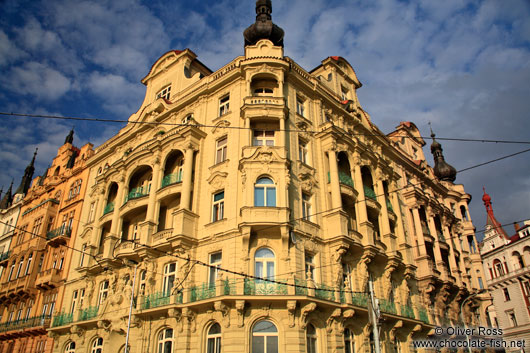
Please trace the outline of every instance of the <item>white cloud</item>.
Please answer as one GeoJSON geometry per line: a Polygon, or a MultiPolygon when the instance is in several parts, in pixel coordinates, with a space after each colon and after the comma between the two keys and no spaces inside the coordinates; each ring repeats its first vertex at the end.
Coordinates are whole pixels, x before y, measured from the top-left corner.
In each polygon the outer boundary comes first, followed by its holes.
{"type": "Polygon", "coordinates": [[[34,61],[23,64],[22,66],[14,67],[1,81],[4,88],[23,95],[32,95],[41,100],[56,100],[65,94],[71,88],[71,81],[61,73],[43,64],[34,61]]]}
{"type": "Polygon", "coordinates": [[[22,50],[17,47],[8,37],[5,32],[0,30],[0,66],[3,66],[12,62],[18,59],[25,57],[27,54],[22,50]]]}

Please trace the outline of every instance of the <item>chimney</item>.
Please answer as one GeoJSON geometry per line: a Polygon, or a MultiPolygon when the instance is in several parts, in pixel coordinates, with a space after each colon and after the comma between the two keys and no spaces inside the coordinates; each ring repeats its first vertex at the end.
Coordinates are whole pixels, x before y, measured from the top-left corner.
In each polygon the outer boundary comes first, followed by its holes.
{"type": "Polygon", "coordinates": [[[520,227],[518,223],[516,222],[514,222],[514,227],[516,232],[518,232],[520,229],[520,227]]]}

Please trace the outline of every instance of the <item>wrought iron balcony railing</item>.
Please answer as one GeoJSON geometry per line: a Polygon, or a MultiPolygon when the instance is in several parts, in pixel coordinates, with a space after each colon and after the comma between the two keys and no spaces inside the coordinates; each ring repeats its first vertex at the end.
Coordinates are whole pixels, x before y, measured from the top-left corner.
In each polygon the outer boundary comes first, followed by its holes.
{"type": "Polygon", "coordinates": [[[104,210],[103,215],[105,215],[114,211],[114,204],[113,202],[109,202],[105,207],[104,210]]]}
{"type": "Polygon", "coordinates": [[[5,252],[1,254],[0,255],[0,262],[5,260],[9,258],[10,254],[10,251],[6,251],[8,252],[5,252]]]}
{"type": "Polygon", "coordinates": [[[52,323],[52,327],[62,326],[65,325],[69,324],[73,322],[73,313],[59,313],[54,316],[52,323]]]}
{"type": "Polygon", "coordinates": [[[58,228],[51,231],[47,232],[47,240],[50,240],[55,238],[59,236],[70,237],[71,235],[71,230],[72,230],[70,226],[62,225],[62,226],[58,228]]]}
{"type": "MultiPolygon", "coordinates": [[[[246,278],[244,282],[244,295],[287,295],[287,285],[283,284],[261,280],[246,278]]],[[[276,279],[277,281],[286,283],[286,281],[282,280],[276,279]]]]}
{"type": "Polygon", "coordinates": [[[365,196],[371,199],[375,200],[377,199],[376,195],[374,191],[371,187],[364,185],[364,190],[365,196]]]}
{"type": "Polygon", "coordinates": [[[46,327],[49,326],[51,315],[41,315],[38,316],[21,319],[11,321],[0,324],[0,332],[4,332],[14,330],[26,329],[28,328],[42,326],[46,327]]]}
{"type": "Polygon", "coordinates": [[[166,305],[170,303],[171,292],[156,292],[145,296],[142,304],[140,308],[144,310],[158,307],[166,305]]]}
{"type": "Polygon", "coordinates": [[[90,307],[80,310],[78,318],[78,321],[84,321],[89,320],[94,318],[98,315],[99,307],[100,306],[93,306],[91,307],[90,307]]]}
{"type": "Polygon", "coordinates": [[[149,194],[149,190],[148,192],[147,188],[141,187],[137,187],[139,188],[134,188],[126,195],[125,199],[124,204],[128,202],[130,200],[138,198],[145,196],[149,194]]]}
{"type": "Polygon", "coordinates": [[[165,176],[164,177],[162,181],[162,188],[166,187],[166,186],[182,182],[182,172],[178,172],[180,173],[169,174],[165,176]]]}

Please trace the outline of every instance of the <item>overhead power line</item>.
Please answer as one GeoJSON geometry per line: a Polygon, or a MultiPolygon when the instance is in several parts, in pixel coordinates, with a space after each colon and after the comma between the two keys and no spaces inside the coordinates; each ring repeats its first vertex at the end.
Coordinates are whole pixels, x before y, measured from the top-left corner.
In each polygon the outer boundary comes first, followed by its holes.
{"type": "MultiPolygon", "coordinates": [[[[217,128],[243,130],[252,130],[252,128],[237,126],[226,126],[208,125],[204,124],[159,122],[137,121],[131,121],[123,119],[114,119],[90,118],[37,114],[27,114],[10,112],[0,112],[0,116],[8,117],[8,116],[32,118],[51,119],[61,120],[82,121],[106,123],[120,123],[157,126],[192,126],[206,128],[217,128]]],[[[530,144],[530,141],[506,140],[495,139],[475,138],[474,139],[468,138],[436,137],[436,139],[443,141],[475,142],[486,143],[519,144],[530,144]]],[[[264,129],[268,131],[300,132],[307,133],[318,133],[319,131],[313,130],[291,129],[264,129]]],[[[347,136],[387,136],[383,134],[348,133],[347,136]]],[[[426,136],[420,136],[421,138],[426,139],[431,138],[426,136]]],[[[413,138],[409,136],[399,136],[402,137],[413,138]]]]}

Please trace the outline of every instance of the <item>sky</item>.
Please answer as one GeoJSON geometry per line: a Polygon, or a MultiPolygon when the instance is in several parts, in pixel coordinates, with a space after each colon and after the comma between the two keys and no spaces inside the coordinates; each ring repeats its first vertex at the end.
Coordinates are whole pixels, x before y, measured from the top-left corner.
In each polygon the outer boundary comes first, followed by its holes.
{"type": "MultiPolygon", "coordinates": [[[[526,0],[310,0],[273,0],[273,21],[285,30],[285,54],[309,71],[329,56],[342,56],[353,66],[363,86],[357,91],[361,106],[371,115],[372,121],[385,133],[390,133],[402,121],[413,121],[424,136],[429,136],[429,121],[438,137],[520,141],[530,142],[530,2],[526,0]]],[[[146,89],[140,81],[159,57],[169,50],[190,48],[206,66],[215,71],[244,52],[242,32],[255,20],[255,2],[251,0],[190,0],[186,1],[164,0],[0,0],[0,112],[7,112],[125,120],[139,109],[146,89]]],[[[16,187],[36,147],[38,151],[35,176],[43,173],[71,128],[75,128],[74,144],[79,147],[88,142],[98,146],[118,132],[124,124],[35,119],[0,116],[0,187],[5,191],[13,178],[16,187]]],[[[530,218],[530,152],[460,173],[456,180],[473,196],[469,212],[478,231],[484,228],[487,216],[481,200],[484,186],[492,198],[496,217],[503,225],[530,218]]],[[[530,148],[530,144],[517,144],[442,141],[446,161],[459,170],[530,148]]],[[[423,149],[431,166],[430,140],[423,149]]],[[[506,226],[508,233],[513,235],[513,226],[506,226]]]]}

